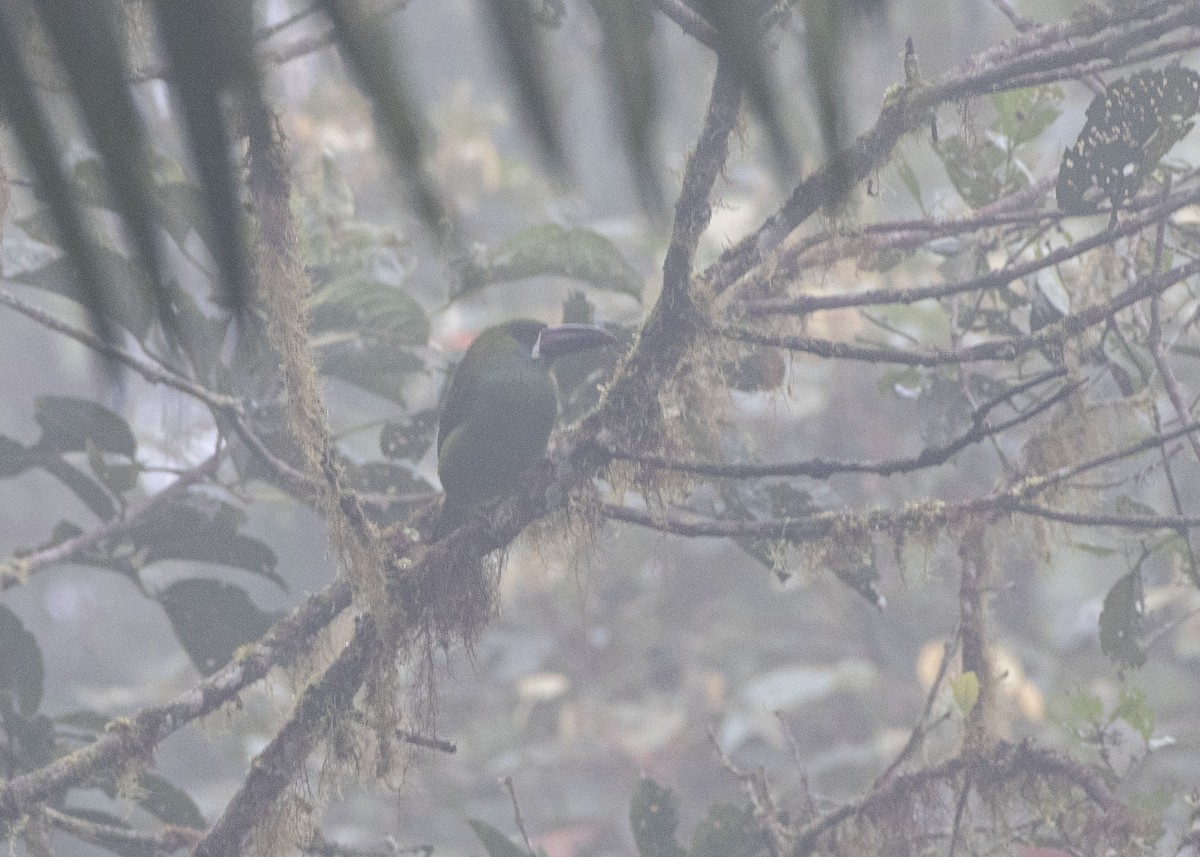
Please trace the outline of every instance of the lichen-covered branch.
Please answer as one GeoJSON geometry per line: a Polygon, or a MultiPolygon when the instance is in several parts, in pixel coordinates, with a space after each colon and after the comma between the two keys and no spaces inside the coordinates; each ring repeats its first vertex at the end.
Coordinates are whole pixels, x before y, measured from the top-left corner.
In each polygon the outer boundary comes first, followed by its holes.
{"type": "Polygon", "coordinates": [[[382,642],[372,618],[366,616],[360,620],[350,641],[321,676],[306,687],[287,722],[266,747],[254,760],[246,777],[218,820],[193,852],[193,857],[235,857],[245,852],[245,842],[300,773],[320,738],[327,734],[333,722],[344,715],[367,676],[373,663],[381,654],[382,642]]]}
{"type": "Polygon", "coordinates": [[[1003,433],[1038,416],[1054,405],[1062,401],[1078,388],[1078,382],[1065,384],[1051,395],[1005,420],[989,424],[987,416],[998,404],[1049,380],[1065,375],[1066,371],[1060,368],[1042,374],[1019,385],[977,408],[972,415],[972,427],[947,443],[931,446],[914,456],[880,460],[838,460],[812,458],[801,461],[769,463],[733,463],[678,460],[658,455],[615,450],[610,453],[616,459],[633,461],[645,466],[666,468],[682,472],[721,478],[747,479],[802,476],[817,479],[826,479],[836,474],[863,473],[887,476],[912,472],[944,464],[967,447],[1003,433]]]}
{"type": "Polygon", "coordinates": [[[1031,85],[1020,78],[1042,71],[1054,80],[1071,79],[1076,63],[1095,61],[1109,68],[1121,65],[1124,50],[1177,29],[1200,24],[1200,11],[1191,2],[1174,1],[1139,4],[1133,10],[1094,14],[1086,19],[1039,27],[975,57],[969,63],[926,85],[909,85],[887,97],[876,123],[839,156],[801,182],[781,208],[705,270],[701,278],[720,294],[760,265],[768,261],[782,242],[814,213],[838,202],[836,194],[848,175],[851,182],[862,181],[885,162],[900,139],[911,130],[924,126],[936,107],[978,95],[1031,85]]]}
{"type": "Polygon", "coordinates": [[[105,734],[92,743],[57,759],[45,767],[13,778],[0,787],[0,819],[13,822],[62,789],[79,785],[100,774],[114,771],[137,760],[148,758],[158,744],[177,730],[235,700],[242,691],[262,679],[272,668],[290,663],[310,646],[312,640],[352,601],[349,584],[338,581],[314,595],[278,622],[257,642],[244,647],[230,663],[168,703],[144,709],[132,718],[114,720],[105,734]]]}

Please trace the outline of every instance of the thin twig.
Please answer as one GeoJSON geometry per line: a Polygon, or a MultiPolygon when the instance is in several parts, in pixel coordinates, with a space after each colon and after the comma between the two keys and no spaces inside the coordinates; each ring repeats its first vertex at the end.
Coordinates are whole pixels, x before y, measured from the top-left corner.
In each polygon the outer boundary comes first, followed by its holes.
{"type": "Polygon", "coordinates": [[[514,821],[521,836],[527,852],[531,857],[537,853],[534,848],[527,831],[516,794],[513,779],[511,775],[506,775],[501,780],[507,791],[510,797],[514,813],[514,821]]]}
{"type": "MultiPolygon", "coordinates": [[[[888,476],[932,468],[946,463],[962,450],[989,437],[995,436],[1032,419],[1067,398],[1079,388],[1081,381],[1065,385],[1046,399],[1008,419],[995,424],[988,424],[985,416],[997,402],[1011,397],[1012,391],[978,408],[973,416],[973,427],[947,443],[927,448],[915,456],[878,460],[836,460],[815,458],[799,461],[762,464],[684,461],[654,454],[636,453],[625,450],[608,450],[614,459],[634,461],[643,465],[714,477],[744,479],[791,476],[803,476],[816,479],[826,479],[837,474],[860,473],[888,476]]],[[[1037,383],[1065,374],[1065,370],[1053,370],[1038,377],[1037,383]]]]}
{"type": "Polygon", "coordinates": [[[217,410],[238,414],[243,413],[243,406],[238,399],[212,391],[179,374],[166,370],[149,359],[134,354],[99,337],[87,330],[64,320],[14,294],[7,289],[0,288],[0,303],[36,321],[45,327],[77,341],[99,354],[114,360],[132,369],[150,383],[169,386],[194,398],[217,410]]]}
{"type": "Polygon", "coordinates": [[[905,745],[884,771],[875,779],[872,789],[878,789],[889,781],[900,767],[920,749],[926,736],[949,716],[949,710],[931,724],[929,720],[935,702],[941,690],[941,685],[958,650],[961,639],[961,627],[956,627],[951,639],[945,643],[941,660],[937,672],[928,692],[922,712],[905,745]]]}
{"type": "Polygon", "coordinates": [[[203,836],[203,831],[181,826],[168,826],[155,833],[150,833],[89,820],[47,806],[42,809],[43,816],[50,826],[83,841],[119,853],[127,853],[132,850],[142,853],[149,851],[158,855],[167,855],[183,848],[193,848],[203,836]]]}
{"type": "MultiPolygon", "coordinates": [[[[1200,202],[1200,188],[1193,187],[1175,194],[1134,217],[1058,248],[1040,257],[961,281],[919,287],[871,289],[841,294],[807,294],[790,297],[739,301],[735,305],[740,313],[750,316],[775,315],[805,315],[818,311],[880,305],[909,305],[916,302],[1000,288],[1043,270],[1050,269],[1094,249],[1111,245],[1118,240],[1138,233],[1165,220],[1177,211],[1200,202]]],[[[771,279],[787,282],[789,275],[785,269],[772,268],[771,279]]]]}
{"type": "Polygon", "coordinates": [[[764,770],[761,766],[752,773],[745,772],[738,767],[721,747],[713,730],[709,728],[708,737],[724,768],[738,780],[746,791],[755,810],[755,816],[766,832],[772,857],[782,857],[791,850],[791,837],[787,826],[774,799],[764,770]]]}
{"type": "Polygon", "coordinates": [[[944,348],[931,347],[910,348],[871,347],[809,336],[767,333],[743,324],[727,324],[717,327],[715,332],[731,339],[758,345],[783,348],[824,358],[925,367],[955,365],[967,362],[1010,361],[1025,353],[1079,334],[1110,319],[1118,312],[1146,298],[1161,294],[1180,282],[1200,273],[1200,260],[1194,260],[1169,271],[1145,277],[1107,302],[1088,307],[1028,335],[989,340],[969,346],[944,348]]]}
{"type": "Polygon", "coordinates": [[[92,530],[80,533],[57,544],[21,555],[0,563],[0,591],[25,582],[32,573],[59,564],[78,559],[91,548],[118,537],[134,528],[165,503],[186,492],[188,488],[213,476],[227,456],[229,448],[222,443],[216,451],[201,463],[185,471],[167,488],[148,498],[134,510],[125,516],[111,520],[92,530]]]}
{"type": "Polygon", "coordinates": [[[457,746],[454,742],[434,736],[426,736],[406,730],[400,729],[396,733],[399,738],[412,745],[433,749],[449,754],[457,753],[457,746]]]}

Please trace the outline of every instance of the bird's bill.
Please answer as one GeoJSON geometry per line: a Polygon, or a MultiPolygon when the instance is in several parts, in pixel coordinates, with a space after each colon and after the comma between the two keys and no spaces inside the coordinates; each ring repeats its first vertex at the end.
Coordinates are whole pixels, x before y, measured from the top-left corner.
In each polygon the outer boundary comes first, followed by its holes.
{"type": "Polygon", "coordinates": [[[617,338],[603,328],[589,324],[569,323],[556,326],[550,326],[541,330],[532,352],[533,359],[551,360],[563,356],[598,347],[617,343],[617,338]]]}

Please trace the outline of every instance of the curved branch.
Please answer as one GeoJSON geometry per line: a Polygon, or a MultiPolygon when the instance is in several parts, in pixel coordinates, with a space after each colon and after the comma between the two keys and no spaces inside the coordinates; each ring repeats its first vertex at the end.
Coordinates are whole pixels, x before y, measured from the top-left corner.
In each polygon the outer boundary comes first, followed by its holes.
{"type": "Polygon", "coordinates": [[[369,671],[369,665],[380,655],[382,644],[372,619],[368,616],[361,619],[351,640],[319,679],[307,685],[286,724],[254,760],[246,777],[218,820],[193,852],[193,857],[222,857],[244,853],[245,840],[269,813],[275,802],[299,774],[320,737],[326,733],[339,713],[348,710],[369,671]]]}
{"type": "Polygon", "coordinates": [[[797,833],[790,857],[806,857],[818,849],[823,838],[850,819],[894,806],[896,801],[915,801],[930,792],[929,785],[955,780],[963,774],[998,784],[1022,778],[1032,774],[1082,789],[1092,803],[1105,814],[1102,822],[1111,829],[1121,829],[1131,823],[1130,811],[1111,791],[1097,772],[1057,752],[1038,747],[1028,739],[1016,745],[1002,741],[983,751],[963,753],[943,763],[887,780],[860,800],[837,808],[803,827],[797,833]]]}
{"type": "Polygon", "coordinates": [[[1139,531],[1148,531],[1166,529],[1178,532],[1200,527],[1200,516],[1173,515],[1169,516],[1129,515],[1098,513],[1081,513],[1055,509],[1031,503],[1014,503],[1006,505],[1007,510],[1029,516],[1079,526],[1100,526],[1139,531]]]}
{"type": "Polygon", "coordinates": [[[96,845],[118,854],[131,852],[167,855],[183,848],[192,848],[201,840],[202,832],[188,827],[168,826],[155,833],[148,833],[80,818],[48,806],[40,810],[49,825],[82,841],[96,845]]]}
{"type": "Polygon", "coordinates": [[[0,288],[0,303],[36,321],[49,329],[62,334],[109,358],[130,368],[151,384],[160,384],[171,387],[202,402],[215,410],[226,411],[239,414],[243,412],[242,404],[238,399],[208,389],[183,376],[168,370],[148,359],[134,354],[99,337],[87,330],[63,320],[51,313],[19,297],[6,289],[0,288]]]}
{"type": "Polygon", "coordinates": [[[90,531],[86,531],[59,543],[0,563],[0,591],[25,582],[30,574],[48,567],[80,558],[85,551],[107,540],[120,536],[136,526],[165,501],[172,499],[190,487],[214,475],[227,455],[228,447],[223,446],[199,464],[185,471],[167,488],[148,498],[134,511],[120,518],[116,518],[90,531]]]}
{"type": "MultiPolygon", "coordinates": [[[[817,311],[880,305],[907,305],[920,301],[1000,288],[1042,270],[1052,268],[1091,250],[1110,245],[1115,241],[1135,234],[1160,222],[1182,208],[1200,203],[1200,187],[1175,193],[1138,216],[1058,248],[1042,256],[959,282],[911,288],[887,288],[828,295],[801,295],[783,298],[748,300],[737,302],[736,307],[747,316],[782,315],[805,315],[817,311]]],[[[788,277],[788,268],[782,268],[782,277],[788,277]]]]}
{"type": "Polygon", "coordinates": [[[946,74],[931,84],[910,86],[888,97],[874,126],[836,157],[799,184],[785,204],[759,227],[726,252],[701,275],[719,295],[757,266],[767,261],[789,234],[819,209],[835,203],[838,188],[865,179],[884,162],[900,139],[911,129],[923,127],[929,114],[938,106],[984,93],[1019,88],[1012,82],[1023,75],[1041,72],[1057,72],[1055,79],[1068,79],[1067,67],[1086,61],[1118,62],[1127,48],[1176,29],[1200,23],[1200,9],[1185,0],[1145,3],[1127,14],[1095,15],[1085,20],[1042,26],[972,58],[970,63],[946,74]]]}
{"type": "Polygon", "coordinates": [[[879,346],[860,346],[845,342],[807,336],[765,333],[745,325],[727,324],[717,328],[716,333],[735,340],[811,354],[822,358],[928,367],[984,361],[1010,361],[1023,354],[1080,333],[1107,320],[1120,311],[1139,301],[1162,293],[1174,285],[1200,272],[1200,260],[1194,260],[1169,271],[1143,278],[1105,303],[1086,308],[1028,335],[987,341],[968,346],[946,348],[928,347],[908,349],[879,346]]]}
{"type": "Polygon", "coordinates": [[[260,640],[241,649],[233,661],[168,703],[144,709],[132,719],[119,719],[97,740],[35,771],[15,777],[0,786],[0,819],[13,822],[62,789],[78,785],[94,776],[151,755],[155,747],[178,729],[236,699],[243,690],[265,677],[273,667],[283,665],[307,649],[307,644],[351,603],[351,589],[346,581],[337,581],[321,592],[312,596],[273,626],[260,640]]]}
{"type": "MultiPolygon", "coordinates": [[[[928,447],[916,456],[881,460],[835,460],[816,458],[801,461],[764,464],[684,461],[656,455],[610,450],[609,454],[616,459],[633,461],[645,465],[716,477],[743,479],[802,476],[817,479],[826,479],[836,474],[861,473],[888,476],[916,471],[944,464],[965,448],[1034,418],[1078,389],[1083,382],[1074,382],[1065,385],[1048,398],[1009,419],[991,425],[984,420],[993,403],[989,403],[975,412],[973,427],[946,444],[928,447]]],[[[1065,368],[1043,374],[1036,379],[1038,383],[1065,374],[1065,368]]],[[[1009,391],[1004,398],[1011,397],[1015,392],[1009,391]]]]}

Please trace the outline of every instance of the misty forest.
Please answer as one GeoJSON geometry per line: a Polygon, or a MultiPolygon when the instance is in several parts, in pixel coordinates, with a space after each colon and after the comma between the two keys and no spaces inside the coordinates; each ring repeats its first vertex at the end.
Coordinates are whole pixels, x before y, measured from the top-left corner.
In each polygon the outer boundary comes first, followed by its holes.
{"type": "Polygon", "coordinates": [[[1094,857],[1200,857],[1200,132],[1200,1],[1151,0],[0,0],[0,828],[13,855],[425,857],[1094,857]]]}

